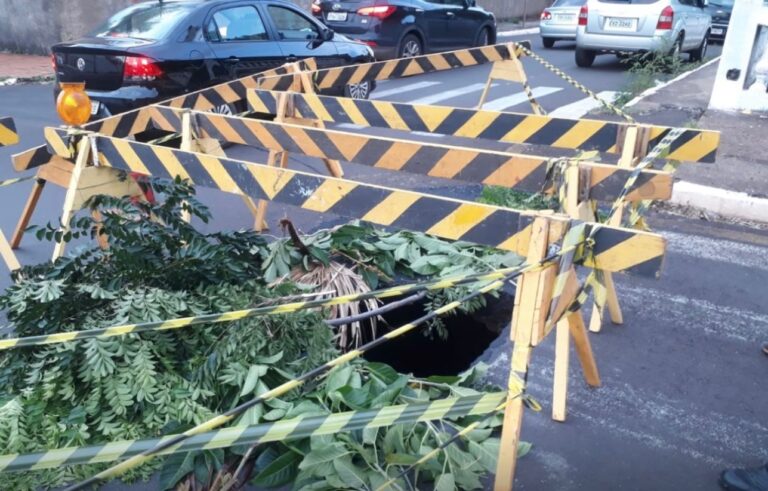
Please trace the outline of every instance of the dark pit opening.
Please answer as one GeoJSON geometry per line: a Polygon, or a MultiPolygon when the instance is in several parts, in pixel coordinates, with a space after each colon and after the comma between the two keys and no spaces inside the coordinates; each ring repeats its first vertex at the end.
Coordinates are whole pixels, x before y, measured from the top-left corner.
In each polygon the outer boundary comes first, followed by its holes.
{"type": "MultiPolygon", "coordinates": [[[[368,353],[365,358],[371,361],[387,363],[400,373],[411,373],[419,378],[434,375],[455,375],[469,368],[498,336],[510,321],[513,303],[513,292],[505,291],[497,298],[486,296],[486,307],[470,314],[458,311],[453,315],[442,316],[448,335],[444,340],[434,331],[431,337],[423,334],[426,326],[389,341],[368,353]]],[[[397,328],[422,316],[426,313],[423,300],[399,308],[383,316],[391,329],[397,328]]]]}

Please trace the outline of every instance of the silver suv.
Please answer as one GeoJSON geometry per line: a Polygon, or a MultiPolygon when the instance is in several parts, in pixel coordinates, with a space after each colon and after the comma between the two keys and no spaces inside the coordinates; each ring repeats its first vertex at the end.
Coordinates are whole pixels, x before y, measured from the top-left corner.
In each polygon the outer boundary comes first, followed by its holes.
{"type": "Polygon", "coordinates": [[[706,10],[707,0],[590,0],[580,8],[575,55],[576,64],[581,67],[590,67],[598,53],[666,52],[676,57],[683,52],[689,52],[692,61],[699,61],[705,57],[707,46],[707,41],[711,27],[711,18],[706,10]]]}

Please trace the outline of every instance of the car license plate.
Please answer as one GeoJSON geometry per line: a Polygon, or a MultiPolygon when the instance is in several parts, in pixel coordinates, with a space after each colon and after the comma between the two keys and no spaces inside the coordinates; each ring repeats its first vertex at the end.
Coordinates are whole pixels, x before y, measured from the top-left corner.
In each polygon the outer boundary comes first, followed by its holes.
{"type": "Polygon", "coordinates": [[[606,30],[623,32],[634,31],[636,30],[637,18],[614,18],[608,18],[606,24],[606,30]]]}
{"type": "Polygon", "coordinates": [[[555,21],[559,23],[565,24],[574,23],[576,19],[576,15],[571,15],[557,14],[559,15],[555,15],[555,21]]]}
{"type": "Polygon", "coordinates": [[[100,107],[100,103],[96,101],[91,101],[91,115],[94,116],[99,112],[100,107]]]}
{"type": "Polygon", "coordinates": [[[712,27],[711,32],[713,35],[722,35],[724,31],[723,29],[717,28],[713,28],[712,27]]]}
{"type": "Polygon", "coordinates": [[[327,15],[327,20],[330,21],[346,21],[347,19],[347,13],[345,12],[329,12],[327,15]]]}

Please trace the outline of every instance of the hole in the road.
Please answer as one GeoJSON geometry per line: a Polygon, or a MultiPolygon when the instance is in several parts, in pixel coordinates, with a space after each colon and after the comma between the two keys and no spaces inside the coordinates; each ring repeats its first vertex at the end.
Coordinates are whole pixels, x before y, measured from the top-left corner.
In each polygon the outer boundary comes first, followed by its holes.
{"type": "MultiPolygon", "coordinates": [[[[460,313],[442,318],[448,334],[444,340],[436,334],[426,337],[419,329],[394,339],[373,350],[366,356],[367,360],[387,363],[401,373],[411,373],[419,377],[434,375],[455,375],[469,368],[499,335],[511,318],[513,296],[506,291],[497,298],[487,296],[487,306],[471,314],[460,313]]],[[[395,328],[421,317],[425,314],[424,302],[417,302],[383,315],[390,327],[395,328]]]]}

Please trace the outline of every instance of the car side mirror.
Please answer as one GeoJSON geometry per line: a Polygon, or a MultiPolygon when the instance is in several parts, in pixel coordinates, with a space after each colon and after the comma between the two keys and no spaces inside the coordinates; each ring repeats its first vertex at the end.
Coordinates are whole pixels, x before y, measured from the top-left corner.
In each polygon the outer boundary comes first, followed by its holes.
{"type": "Polygon", "coordinates": [[[330,41],[334,39],[335,33],[332,29],[328,28],[325,28],[321,34],[323,41],[330,41]]]}

